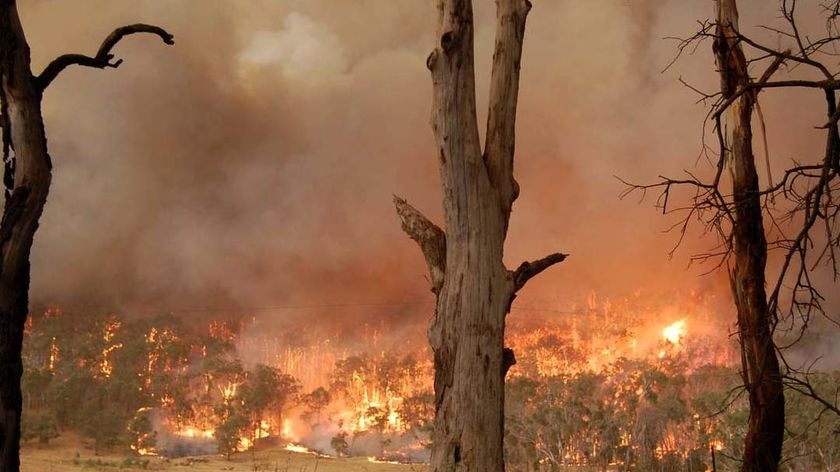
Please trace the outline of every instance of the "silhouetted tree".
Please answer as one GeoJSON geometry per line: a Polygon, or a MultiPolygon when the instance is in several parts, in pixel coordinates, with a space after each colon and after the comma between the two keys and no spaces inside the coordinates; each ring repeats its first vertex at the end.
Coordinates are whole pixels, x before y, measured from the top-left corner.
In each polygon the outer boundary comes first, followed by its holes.
{"type": "Polygon", "coordinates": [[[757,94],[747,93],[735,96],[751,82],[747,62],[738,37],[738,14],[735,0],[718,0],[717,4],[714,49],[721,81],[722,98],[733,101],[725,111],[723,156],[732,171],[732,247],[734,263],[730,276],[737,311],[744,383],[749,394],[751,412],[747,434],[745,439],[743,472],[767,472],[776,470],[781,457],[784,428],[784,395],[781,375],[772,334],[772,315],[768,309],[765,287],[765,273],[767,250],[756,160],[753,152],[751,119],[757,94]]]}
{"type": "Polygon", "coordinates": [[[246,380],[241,389],[241,397],[250,416],[254,432],[261,428],[261,421],[266,420],[268,414],[275,419],[278,427],[282,428],[284,411],[295,398],[300,389],[300,385],[295,378],[290,375],[282,373],[279,369],[258,363],[246,376],[246,380]]]}
{"type": "Polygon", "coordinates": [[[840,414],[836,400],[826,400],[809,385],[808,374],[787,363],[774,338],[781,321],[797,330],[791,345],[801,338],[814,314],[825,315],[820,290],[811,274],[823,263],[836,281],[840,274],[837,251],[840,246],[838,227],[839,204],[835,194],[840,188],[840,139],[836,93],[840,83],[822,60],[834,54],[830,48],[837,45],[840,1],[827,2],[819,7],[826,15],[827,35],[816,37],[802,34],[796,20],[796,0],[781,0],[781,13],[786,25],[766,28],[777,33],[779,43],[789,43],[790,48],[768,47],[740,32],[736,0],[715,0],[715,22],[703,22],[699,33],[680,42],[680,52],[703,38],[712,38],[721,91],[702,95],[701,100],[714,100],[710,116],[719,146],[713,178],[703,179],[690,172],[685,179],[662,178],[656,185],[631,185],[629,191],[659,187],[663,190],[659,203],[665,212],[675,209],[669,201],[673,187],[688,186],[696,191],[680,227],[684,234],[691,218],[698,218],[707,230],[718,234],[721,249],[694,257],[698,260],[716,259],[727,266],[736,307],[743,385],[748,394],[750,413],[743,451],[742,472],[777,471],[781,460],[785,423],[785,387],[813,398],[827,410],[840,414]],[[818,90],[826,101],[825,152],[817,162],[803,163],[797,160],[775,181],[772,175],[765,138],[765,156],[768,176],[766,188],[761,188],[753,145],[752,115],[755,109],[761,119],[758,99],[760,91],[783,88],[808,88],[818,90]],[[821,79],[772,80],[784,66],[797,66],[820,75],[821,79]],[[766,262],[771,249],[781,252],[781,266],[775,274],[768,273],[766,262]],[[749,73],[760,65],[764,69],[756,80],[749,73]],[[751,58],[744,51],[748,48],[756,53],[751,58]],[[728,168],[730,179],[723,176],[728,168]]]}
{"type": "Polygon", "coordinates": [[[319,387],[311,392],[303,396],[301,401],[305,407],[305,410],[301,417],[308,421],[314,421],[314,425],[320,423],[323,410],[331,403],[332,399],[329,391],[322,387],[319,387]]]}
{"type": "Polygon", "coordinates": [[[240,441],[244,434],[250,422],[246,414],[233,406],[227,406],[222,422],[215,428],[215,436],[219,453],[225,454],[226,459],[230,459],[231,455],[236,452],[240,444],[240,441]]]}
{"type": "Polygon", "coordinates": [[[158,27],[139,24],[118,28],[105,39],[95,56],[76,54],[62,55],[50,63],[39,76],[33,75],[30,66],[30,50],[19,17],[15,0],[0,0],[0,103],[6,198],[0,229],[0,471],[11,472],[19,470],[19,446],[22,403],[20,381],[23,370],[21,356],[24,325],[28,312],[28,297],[30,277],[30,251],[50,187],[52,164],[47,151],[47,142],[41,110],[42,95],[48,86],[67,66],[76,65],[98,68],[118,67],[122,60],[114,61],[111,50],[124,36],[136,33],[150,33],[160,36],[168,45],[173,43],[173,36],[158,27]]]}

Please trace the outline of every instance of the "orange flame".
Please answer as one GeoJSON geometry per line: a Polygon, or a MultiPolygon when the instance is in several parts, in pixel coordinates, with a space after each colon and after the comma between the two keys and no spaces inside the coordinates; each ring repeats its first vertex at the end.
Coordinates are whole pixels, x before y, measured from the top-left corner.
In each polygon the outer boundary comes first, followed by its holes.
{"type": "MultiPolygon", "coordinates": [[[[123,347],[123,343],[116,343],[114,344],[106,345],[102,352],[102,358],[99,371],[106,378],[110,377],[113,371],[113,364],[109,358],[110,353],[115,350],[123,347]]],[[[110,343],[114,337],[116,330],[120,328],[121,322],[116,319],[112,319],[106,322],[102,338],[106,343],[110,343]]]]}
{"type": "Polygon", "coordinates": [[[662,330],[662,334],[665,340],[670,343],[675,345],[680,343],[681,340],[685,337],[686,333],[686,321],[683,319],[675,322],[667,326],[662,330]]]}

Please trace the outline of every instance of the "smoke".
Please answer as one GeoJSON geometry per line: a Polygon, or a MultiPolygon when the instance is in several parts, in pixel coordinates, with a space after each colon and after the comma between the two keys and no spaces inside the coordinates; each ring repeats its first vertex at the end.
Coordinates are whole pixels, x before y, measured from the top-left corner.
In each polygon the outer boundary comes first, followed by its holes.
{"type": "MultiPolygon", "coordinates": [[[[427,433],[418,431],[388,432],[374,430],[356,431],[341,437],[342,428],[340,423],[333,421],[323,421],[313,425],[305,424],[301,422],[294,423],[296,437],[294,442],[314,452],[334,457],[339,457],[344,454],[354,457],[372,457],[378,460],[425,463],[429,461],[430,451],[427,446],[429,438],[427,433]],[[335,440],[343,437],[345,444],[343,450],[337,451],[335,440]]],[[[347,416],[346,412],[333,408],[327,415],[347,416]]]]}
{"type": "MultiPolygon", "coordinates": [[[[172,311],[199,318],[212,308],[255,314],[279,325],[304,320],[346,326],[420,324],[430,315],[428,284],[421,254],[401,231],[391,203],[391,194],[403,195],[432,218],[441,221],[440,189],[428,120],[431,86],[424,62],[434,39],[434,2],[367,0],[349,3],[322,0],[228,2],[220,0],[156,1],[38,0],[20,5],[36,71],[61,52],[93,52],[113,27],[138,21],[163,25],[176,36],[176,45],[168,48],[153,37],[130,37],[115,52],[126,61],[118,70],[69,69],[46,91],[44,110],[56,177],[33,253],[33,300],[113,306],[129,312],[172,311]],[[296,311],[271,307],[307,306],[296,311]]],[[[623,187],[614,176],[641,182],[694,167],[701,147],[701,126],[706,110],[677,79],[681,76],[700,89],[713,90],[718,84],[708,42],[661,74],[675,53],[675,43],[661,38],[690,35],[712,13],[712,3],[669,0],[582,2],[535,2],[527,27],[518,122],[516,175],[523,191],[514,208],[506,255],[509,267],[560,250],[573,256],[532,283],[516,302],[554,305],[594,292],[608,296],[642,290],[653,293],[700,289],[727,295],[725,275],[699,276],[709,267],[686,269],[689,255],[713,244],[691,231],[673,260],[666,254],[678,236],[662,232],[676,219],[658,214],[649,203],[616,198],[623,187]]],[[[776,166],[819,151],[820,96],[792,103],[777,93],[763,102],[769,125],[776,166]]],[[[482,121],[485,114],[495,13],[489,2],[475,2],[478,102],[482,121]]],[[[775,3],[755,1],[742,5],[743,27],[776,21],[775,3]]],[[[820,27],[817,18],[805,18],[806,26],[820,27]]]]}
{"type": "Polygon", "coordinates": [[[153,409],[150,416],[152,427],[156,438],[155,445],[155,452],[165,457],[174,458],[212,454],[218,453],[218,444],[216,438],[209,435],[180,435],[173,432],[167,423],[162,412],[157,409],[153,409]]]}

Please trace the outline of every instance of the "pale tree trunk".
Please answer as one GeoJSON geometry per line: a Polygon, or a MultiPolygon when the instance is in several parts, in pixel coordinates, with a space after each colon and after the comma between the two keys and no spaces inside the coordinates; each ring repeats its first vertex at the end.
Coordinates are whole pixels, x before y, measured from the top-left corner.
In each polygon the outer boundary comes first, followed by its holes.
{"type": "Polygon", "coordinates": [[[531,5],[527,0],[497,0],[496,51],[493,60],[486,141],[483,153],[479,139],[476,111],[473,58],[473,20],[471,0],[440,0],[437,36],[439,43],[427,60],[433,82],[433,106],[431,124],[435,135],[444,195],[445,231],[440,229],[402,199],[396,198],[395,203],[405,231],[421,246],[430,270],[432,290],[437,295],[436,314],[427,334],[434,354],[436,413],[430,470],[437,472],[452,471],[503,472],[504,376],[515,361],[512,351],[504,347],[505,317],[516,293],[531,277],[566,257],[562,254],[554,254],[533,263],[524,263],[515,271],[508,271],[503,262],[503,249],[512,205],[518,194],[518,186],[513,177],[514,135],[521,52],[526,18],[531,5]]]}
{"type": "MultiPolygon", "coordinates": [[[[724,115],[724,137],[727,161],[731,167],[734,205],[733,251],[735,266],[730,275],[738,316],[739,338],[742,357],[742,374],[749,397],[750,414],[744,449],[742,472],[777,471],[781,455],[784,427],[784,396],[779,364],[772,335],[772,315],[768,309],[765,285],[765,271],[767,247],[764,231],[758,179],[752,147],[751,115],[755,102],[755,94],[748,92],[733,102],[724,115]]],[[[746,60],[736,35],[738,28],[738,15],[735,0],[717,0],[717,30],[714,48],[721,79],[721,88],[724,100],[732,96],[750,82],[746,60]]]]}
{"type": "Polygon", "coordinates": [[[22,404],[21,381],[23,370],[21,355],[24,327],[28,311],[28,297],[30,277],[30,252],[38,223],[47,199],[51,180],[51,165],[41,111],[41,102],[44,90],[63,69],[73,64],[99,68],[119,66],[119,61],[111,63],[110,49],[125,35],[141,32],[157,34],[169,44],[173,43],[171,35],[158,28],[146,25],[136,25],[120,28],[107,38],[95,56],[91,57],[78,54],[63,55],[55,60],[37,77],[33,76],[30,66],[30,53],[14,0],[0,0],[0,98],[2,102],[3,155],[6,166],[5,171],[6,199],[0,229],[0,472],[15,472],[19,470],[20,425],[22,404]]]}

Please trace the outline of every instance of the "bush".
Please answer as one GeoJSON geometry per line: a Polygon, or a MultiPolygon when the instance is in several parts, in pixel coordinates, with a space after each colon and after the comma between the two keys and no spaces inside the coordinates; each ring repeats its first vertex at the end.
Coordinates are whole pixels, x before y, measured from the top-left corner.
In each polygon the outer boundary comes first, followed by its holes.
{"type": "Polygon", "coordinates": [[[144,450],[151,450],[156,446],[157,440],[157,431],[154,430],[151,418],[151,410],[145,408],[138,411],[135,415],[129,422],[128,427],[128,431],[130,443],[133,449],[137,451],[144,450]]]}
{"type": "Polygon", "coordinates": [[[21,436],[24,441],[32,440],[37,438],[40,444],[48,444],[49,441],[59,436],[56,419],[53,415],[46,413],[41,413],[33,415],[23,415],[21,436]]]}
{"type": "Polygon", "coordinates": [[[348,435],[345,431],[341,431],[331,439],[331,446],[335,451],[337,456],[340,457],[348,456],[350,451],[349,446],[347,439],[348,435]]]}

